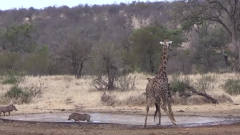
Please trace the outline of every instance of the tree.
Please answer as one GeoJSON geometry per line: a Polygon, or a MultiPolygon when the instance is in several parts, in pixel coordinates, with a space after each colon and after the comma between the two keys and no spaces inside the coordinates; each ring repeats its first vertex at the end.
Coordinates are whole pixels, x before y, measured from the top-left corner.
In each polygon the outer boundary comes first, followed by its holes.
{"type": "Polygon", "coordinates": [[[222,28],[217,27],[215,28],[210,25],[206,23],[204,23],[198,30],[197,32],[192,32],[192,38],[191,43],[192,45],[191,50],[192,58],[191,56],[192,62],[192,63],[196,65],[197,69],[197,71],[204,72],[209,72],[217,71],[217,69],[223,69],[229,66],[228,61],[227,62],[224,56],[223,58],[223,54],[224,52],[220,49],[223,48],[228,41],[226,34],[222,28]]]}
{"type": "Polygon", "coordinates": [[[24,53],[28,53],[33,51],[36,44],[35,43],[32,38],[31,34],[33,30],[32,25],[28,24],[21,24],[23,25],[18,25],[10,27],[8,27],[4,30],[2,31],[1,38],[1,42],[0,47],[4,50],[6,50],[10,52],[14,52],[23,54],[24,53]]]}
{"type": "Polygon", "coordinates": [[[49,51],[47,46],[41,46],[37,48],[33,52],[27,55],[22,65],[23,69],[24,70],[28,73],[34,75],[44,75],[48,74],[49,62],[49,51]]]}
{"type": "Polygon", "coordinates": [[[90,58],[89,55],[91,50],[91,46],[92,46],[90,42],[85,39],[81,39],[81,37],[77,37],[76,36],[72,37],[67,40],[67,44],[65,45],[61,51],[61,55],[63,59],[70,63],[72,68],[72,73],[76,76],[74,77],[79,78],[82,76],[83,66],[84,68],[84,63],[90,58]]]}
{"type": "Polygon", "coordinates": [[[107,82],[104,82],[105,85],[108,90],[112,90],[115,88],[114,83],[123,68],[122,55],[122,49],[114,44],[110,42],[103,42],[95,46],[94,47],[92,53],[93,58],[93,62],[92,67],[94,68],[95,74],[97,74],[100,80],[101,78],[102,80],[102,76],[105,75],[107,76],[107,82]]]}
{"type": "Polygon", "coordinates": [[[162,41],[166,39],[172,40],[174,44],[174,46],[179,46],[182,41],[183,41],[183,37],[181,31],[182,30],[170,30],[162,26],[150,26],[142,28],[136,30],[132,33],[130,37],[131,51],[130,56],[126,56],[130,58],[131,62],[128,63],[134,63],[135,68],[138,67],[141,71],[145,71],[153,73],[157,71],[158,67],[158,65],[160,62],[161,50],[161,46],[159,45],[159,41],[162,41]]]}
{"type": "Polygon", "coordinates": [[[234,47],[232,50],[233,54],[235,70],[236,70],[240,71],[240,0],[188,0],[186,3],[184,15],[184,20],[187,20],[187,25],[192,26],[195,24],[201,24],[205,21],[211,21],[216,23],[222,26],[226,31],[231,38],[231,42],[234,47]]]}
{"type": "Polygon", "coordinates": [[[0,48],[2,57],[0,62],[2,62],[0,64],[3,71],[14,70],[22,70],[21,67],[22,61],[24,61],[24,57],[28,54],[34,51],[36,44],[32,38],[32,35],[31,35],[33,31],[32,25],[28,24],[20,24],[22,25],[17,25],[9,27],[5,28],[7,29],[2,29],[0,37],[0,48]]]}

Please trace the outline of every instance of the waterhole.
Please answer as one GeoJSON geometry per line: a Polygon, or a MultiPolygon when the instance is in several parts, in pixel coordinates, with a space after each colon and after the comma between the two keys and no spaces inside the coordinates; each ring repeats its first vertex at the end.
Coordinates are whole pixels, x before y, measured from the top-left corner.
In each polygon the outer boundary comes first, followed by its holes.
{"type": "MultiPolygon", "coordinates": [[[[215,117],[195,116],[175,116],[177,126],[178,125],[180,125],[185,127],[204,126],[210,125],[231,124],[235,123],[240,122],[240,118],[215,117]]],[[[101,113],[88,113],[91,117],[91,123],[100,123],[98,124],[105,123],[123,124],[134,125],[143,125],[144,123],[145,116],[143,115],[133,115],[121,114],[101,113]]],[[[68,115],[69,117],[70,113],[44,113],[40,114],[29,114],[10,116],[1,116],[2,119],[15,120],[22,121],[43,122],[57,122],[68,123],[75,122],[72,120],[68,120],[68,115]]],[[[164,125],[172,125],[170,121],[167,116],[162,116],[162,119],[161,124],[164,125]]],[[[148,119],[148,125],[156,125],[158,122],[158,117],[154,122],[153,116],[149,116],[148,119]]]]}

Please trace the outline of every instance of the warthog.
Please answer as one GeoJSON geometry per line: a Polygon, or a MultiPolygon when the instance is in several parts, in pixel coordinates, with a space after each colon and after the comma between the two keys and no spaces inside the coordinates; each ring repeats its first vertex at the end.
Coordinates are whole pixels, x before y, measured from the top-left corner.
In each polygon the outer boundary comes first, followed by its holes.
{"type": "Polygon", "coordinates": [[[73,114],[70,114],[68,120],[74,119],[72,120],[77,121],[84,121],[87,120],[85,121],[90,122],[90,115],[86,114],[75,113],[71,113],[73,114]]]}
{"type": "Polygon", "coordinates": [[[0,116],[2,112],[3,113],[5,117],[5,113],[8,112],[10,116],[10,112],[14,110],[17,111],[16,107],[12,104],[11,105],[5,106],[0,107],[0,116]]]}

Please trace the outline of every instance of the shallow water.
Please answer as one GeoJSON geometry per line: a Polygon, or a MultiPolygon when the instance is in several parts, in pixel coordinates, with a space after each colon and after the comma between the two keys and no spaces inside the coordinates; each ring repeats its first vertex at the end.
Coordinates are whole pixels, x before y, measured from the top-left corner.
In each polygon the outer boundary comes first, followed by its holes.
{"type": "MultiPolygon", "coordinates": [[[[91,123],[114,123],[118,124],[139,125],[143,125],[144,123],[145,116],[143,115],[131,115],[121,114],[101,113],[88,113],[91,117],[91,123]]],[[[193,116],[175,116],[177,126],[178,125],[189,127],[196,126],[209,125],[230,124],[235,123],[240,121],[240,119],[238,118],[233,118],[213,117],[193,116]]],[[[7,116],[3,117],[4,116],[0,117],[4,119],[17,120],[24,121],[45,122],[64,122],[68,123],[75,122],[72,120],[68,120],[68,115],[69,117],[70,113],[43,113],[41,114],[28,114],[11,116],[7,116]]],[[[167,116],[162,116],[162,119],[161,124],[164,125],[171,125],[171,123],[167,116]]],[[[158,122],[158,118],[154,123],[153,116],[149,116],[148,119],[148,125],[156,125],[158,122]]]]}

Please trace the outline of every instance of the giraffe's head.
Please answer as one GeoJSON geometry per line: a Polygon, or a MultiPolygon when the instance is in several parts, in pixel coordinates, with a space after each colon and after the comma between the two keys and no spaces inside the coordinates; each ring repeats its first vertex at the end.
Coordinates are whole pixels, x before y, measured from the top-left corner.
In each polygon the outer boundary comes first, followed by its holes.
{"type": "Polygon", "coordinates": [[[160,41],[160,44],[163,45],[163,46],[168,48],[173,42],[174,41],[165,40],[164,41],[160,41]]]}

